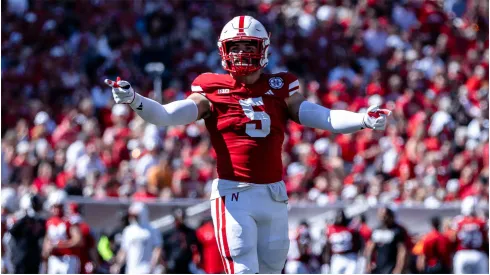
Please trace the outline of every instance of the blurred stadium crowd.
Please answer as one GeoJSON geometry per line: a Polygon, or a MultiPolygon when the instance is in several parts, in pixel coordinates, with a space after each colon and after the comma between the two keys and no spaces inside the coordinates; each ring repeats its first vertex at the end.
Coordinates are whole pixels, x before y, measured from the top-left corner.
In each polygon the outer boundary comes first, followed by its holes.
{"type": "Polygon", "coordinates": [[[103,83],[103,79],[120,77],[130,81],[138,93],[155,98],[152,77],[144,73],[144,66],[149,62],[161,61],[165,64],[162,98],[165,103],[190,95],[190,83],[198,74],[209,71],[223,73],[216,45],[217,36],[225,23],[235,15],[248,14],[261,21],[272,34],[268,72],[287,70],[299,75],[302,92],[308,99],[333,109],[365,110],[368,105],[379,104],[394,111],[386,132],[363,131],[350,135],[340,135],[305,128],[293,122],[289,123],[284,146],[284,177],[291,201],[305,201],[323,205],[343,200],[354,200],[372,205],[389,202],[434,207],[471,196],[488,203],[488,179],[488,78],[489,74],[488,1],[356,0],[326,0],[150,1],[54,1],[2,0],[2,72],[1,127],[2,143],[1,167],[2,188],[13,188],[18,198],[29,193],[45,198],[61,188],[71,195],[96,198],[132,198],[141,200],[183,198],[207,198],[215,171],[214,152],[202,120],[188,126],[160,128],[147,124],[124,105],[114,105],[111,92],[103,83]]]}
{"type": "Polygon", "coordinates": [[[64,188],[70,194],[96,197],[177,198],[207,198],[210,180],[215,177],[215,162],[205,126],[200,122],[184,127],[159,128],[145,123],[124,105],[114,105],[110,90],[101,83],[105,77],[128,79],[141,95],[152,95],[153,79],[144,74],[143,66],[150,61],[162,61],[166,66],[163,84],[163,102],[184,98],[190,91],[190,83],[200,72],[222,72],[215,42],[217,33],[228,19],[239,12],[254,15],[272,34],[272,54],[267,69],[271,71],[290,70],[302,79],[302,91],[309,99],[331,108],[359,111],[376,102],[393,110],[393,118],[386,132],[362,131],[352,135],[339,135],[304,128],[291,121],[284,146],[284,176],[291,200],[306,200],[324,204],[347,198],[359,197],[373,204],[377,202],[424,203],[429,206],[471,195],[488,199],[488,6],[484,1],[470,1],[462,8],[459,1],[446,1],[446,7],[432,1],[360,1],[356,6],[354,1],[265,1],[67,1],[7,1],[2,19],[2,183],[14,185],[20,194],[31,191],[45,195],[55,189],[64,188]]]}

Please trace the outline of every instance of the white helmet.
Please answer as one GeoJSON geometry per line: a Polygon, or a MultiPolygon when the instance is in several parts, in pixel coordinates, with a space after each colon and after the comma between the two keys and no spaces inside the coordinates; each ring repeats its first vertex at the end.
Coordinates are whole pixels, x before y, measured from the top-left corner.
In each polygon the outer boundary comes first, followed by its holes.
{"type": "Polygon", "coordinates": [[[20,202],[20,209],[27,211],[28,210],[32,208],[32,204],[31,202],[32,196],[29,194],[25,194],[21,197],[20,202]]]}
{"type": "Polygon", "coordinates": [[[461,204],[461,214],[466,215],[464,216],[469,216],[475,213],[477,205],[478,202],[476,198],[472,196],[469,196],[464,199],[461,204]]]}
{"type": "Polygon", "coordinates": [[[137,217],[138,223],[141,225],[145,225],[149,223],[149,215],[147,207],[144,203],[140,202],[135,202],[130,205],[128,212],[128,214],[132,215],[137,217]]]}
{"type": "Polygon", "coordinates": [[[3,188],[1,192],[1,206],[11,212],[15,212],[17,207],[17,198],[16,191],[12,188],[3,188]]]}
{"type": "Polygon", "coordinates": [[[222,65],[224,69],[235,75],[247,75],[265,67],[268,63],[268,50],[270,42],[268,33],[263,25],[257,20],[250,16],[237,16],[227,23],[224,27],[219,38],[218,43],[219,52],[222,59],[222,65]],[[244,53],[230,53],[229,49],[232,44],[241,41],[245,41],[255,43],[259,52],[253,53],[246,52],[244,53]]]}
{"type": "Polygon", "coordinates": [[[66,201],[67,197],[66,191],[58,190],[50,194],[48,198],[48,203],[50,207],[52,207],[56,205],[64,205],[66,201]]]}

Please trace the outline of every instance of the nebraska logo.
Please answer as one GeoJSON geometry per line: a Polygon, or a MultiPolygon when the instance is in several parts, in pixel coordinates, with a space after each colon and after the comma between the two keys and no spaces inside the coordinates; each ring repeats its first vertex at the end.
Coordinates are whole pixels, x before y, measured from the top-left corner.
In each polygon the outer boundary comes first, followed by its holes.
{"type": "Polygon", "coordinates": [[[275,89],[279,89],[283,87],[284,83],[283,79],[280,77],[273,77],[269,79],[269,84],[271,88],[275,89]]]}
{"type": "Polygon", "coordinates": [[[231,91],[229,89],[218,89],[218,94],[227,94],[231,91]]]}

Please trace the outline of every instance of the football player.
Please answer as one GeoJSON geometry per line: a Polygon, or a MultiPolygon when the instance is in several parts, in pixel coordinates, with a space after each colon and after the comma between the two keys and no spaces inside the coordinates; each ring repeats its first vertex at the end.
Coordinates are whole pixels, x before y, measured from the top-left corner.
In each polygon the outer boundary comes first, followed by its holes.
{"type": "Polygon", "coordinates": [[[453,262],[454,274],[486,274],[489,272],[488,265],[488,233],[485,225],[485,221],[477,216],[477,199],[471,196],[464,199],[461,204],[461,215],[455,218],[452,225],[453,233],[450,237],[456,244],[456,252],[454,256],[453,262]]]}
{"type": "Polygon", "coordinates": [[[70,223],[66,218],[64,212],[64,208],[67,198],[67,194],[61,190],[57,190],[49,195],[47,204],[48,203],[51,209],[53,215],[46,221],[46,235],[43,243],[42,254],[45,259],[47,259],[47,273],[52,274],[71,274],[80,272],[80,260],[78,256],[78,251],[84,244],[83,236],[78,225],[70,223]]]}
{"type": "Polygon", "coordinates": [[[348,221],[343,210],[339,210],[336,215],[334,223],[327,227],[326,233],[327,241],[326,246],[329,257],[329,264],[331,268],[331,274],[355,274],[357,266],[359,253],[361,242],[361,236],[357,231],[348,227],[348,221]]]}
{"type": "Polygon", "coordinates": [[[135,93],[129,82],[118,79],[105,81],[112,89],[115,102],[129,104],[132,109],[147,122],[160,126],[185,125],[203,118],[210,134],[211,142],[217,154],[217,168],[218,178],[213,181],[211,199],[212,215],[218,243],[226,273],[280,273],[284,266],[289,246],[287,211],[288,198],[282,176],[281,152],[287,121],[290,119],[305,126],[327,130],[337,133],[351,133],[364,129],[384,130],[390,111],[372,105],[366,113],[357,113],[340,110],[331,110],[308,101],[299,93],[300,87],[296,76],[287,72],[268,74],[262,72],[267,65],[270,35],[259,21],[250,16],[237,16],[225,25],[217,42],[223,67],[229,74],[204,73],[198,76],[191,85],[192,94],[186,99],[163,105],[135,93]]]}

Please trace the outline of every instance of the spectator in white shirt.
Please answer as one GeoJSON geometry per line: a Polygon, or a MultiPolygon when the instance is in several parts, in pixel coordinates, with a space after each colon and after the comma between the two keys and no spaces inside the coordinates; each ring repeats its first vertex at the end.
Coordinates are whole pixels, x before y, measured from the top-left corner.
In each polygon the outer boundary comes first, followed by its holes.
{"type": "Polygon", "coordinates": [[[364,39],[366,47],[373,53],[377,56],[382,54],[387,47],[387,43],[388,35],[387,33],[377,20],[373,20],[370,25],[371,25],[369,29],[364,33],[364,39]]]}
{"type": "Polygon", "coordinates": [[[136,202],[131,205],[128,212],[129,218],[129,225],[123,230],[121,242],[121,247],[117,255],[115,264],[111,268],[112,273],[119,273],[124,261],[126,264],[125,274],[146,274],[154,272],[161,258],[162,244],[161,234],[149,224],[148,209],[145,204],[140,202],[136,202]]]}
{"type": "Polygon", "coordinates": [[[423,52],[425,57],[423,59],[417,60],[414,64],[414,68],[419,70],[423,72],[427,78],[432,79],[434,76],[438,67],[443,68],[445,64],[442,60],[437,54],[434,48],[430,46],[426,46],[423,48],[423,52]]]}
{"type": "Polygon", "coordinates": [[[105,164],[102,161],[98,154],[97,149],[95,144],[88,144],[86,148],[87,150],[86,154],[82,156],[76,164],[76,177],[80,179],[85,178],[89,173],[99,171],[97,172],[104,173],[106,170],[105,164]]]}
{"type": "Polygon", "coordinates": [[[147,153],[137,161],[135,169],[135,173],[137,177],[146,177],[147,172],[149,168],[153,166],[158,165],[159,161],[159,155],[160,149],[159,140],[151,137],[149,138],[145,138],[143,142],[147,153]]]}
{"type": "Polygon", "coordinates": [[[401,5],[396,4],[393,10],[392,19],[395,23],[405,31],[406,31],[415,26],[418,22],[416,15],[413,10],[412,10],[406,6],[405,7],[401,5]]]}
{"type": "Polygon", "coordinates": [[[331,83],[337,80],[344,78],[348,79],[351,83],[355,80],[356,76],[356,75],[355,71],[351,68],[348,62],[344,61],[340,64],[340,65],[334,68],[330,73],[328,77],[328,82],[331,83]]]}

